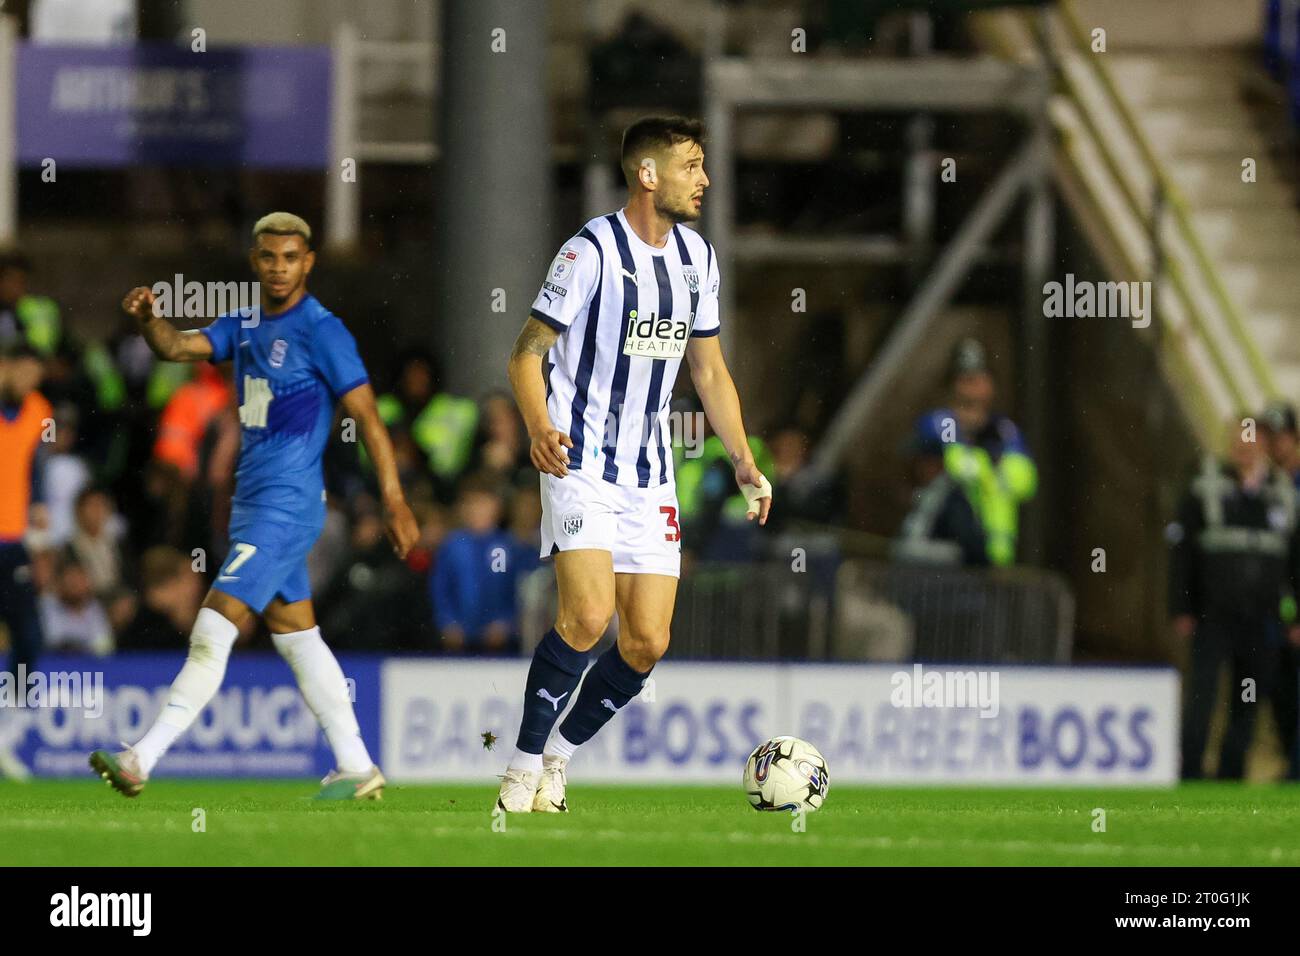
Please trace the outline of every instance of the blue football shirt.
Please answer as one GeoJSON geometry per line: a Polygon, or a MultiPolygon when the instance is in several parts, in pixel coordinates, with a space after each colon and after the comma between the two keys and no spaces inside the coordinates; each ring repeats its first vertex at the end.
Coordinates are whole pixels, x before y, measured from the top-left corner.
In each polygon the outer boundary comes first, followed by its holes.
{"type": "Polygon", "coordinates": [[[340,397],[369,380],[354,339],[340,319],[324,308],[314,296],[306,295],[296,306],[280,315],[251,317],[248,312],[225,314],[202,330],[213,346],[212,363],[233,360],[242,436],[231,516],[232,525],[249,519],[285,522],[320,529],[325,515],[322,458],[333,422],[335,406],[340,397]]]}

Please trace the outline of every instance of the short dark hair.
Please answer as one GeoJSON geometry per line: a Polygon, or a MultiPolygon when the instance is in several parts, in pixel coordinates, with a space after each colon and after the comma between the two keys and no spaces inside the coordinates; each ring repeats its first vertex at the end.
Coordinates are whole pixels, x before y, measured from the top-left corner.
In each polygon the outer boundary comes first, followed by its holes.
{"type": "Polygon", "coordinates": [[[625,176],[630,184],[635,177],[635,171],[645,151],[669,149],[680,142],[694,142],[702,147],[704,143],[703,125],[699,120],[683,116],[648,116],[637,120],[626,128],[622,136],[621,163],[625,176]]]}
{"type": "Polygon", "coordinates": [[[394,372],[392,386],[396,389],[407,367],[414,363],[421,363],[428,369],[432,382],[433,391],[438,393],[443,377],[441,364],[431,349],[418,343],[412,343],[403,347],[397,356],[393,366],[394,372]]]}

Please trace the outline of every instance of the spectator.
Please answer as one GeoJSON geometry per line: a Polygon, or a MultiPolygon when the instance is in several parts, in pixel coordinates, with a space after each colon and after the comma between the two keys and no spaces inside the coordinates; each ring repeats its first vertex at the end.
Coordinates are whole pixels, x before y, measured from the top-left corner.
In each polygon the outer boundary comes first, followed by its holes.
{"type": "Polygon", "coordinates": [[[472,473],[485,475],[508,485],[536,484],[536,473],[530,461],[529,447],[522,419],[511,396],[501,391],[492,391],[481,403],[480,426],[471,467],[472,473]]]}
{"type": "Polygon", "coordinates": [[[412,509],[420,526],[420,536],[407,557],[408,567],[423,578],[427,578],[431,572],[436,554],[448,532],[448,524],[446,512],[440,505],[430,501],[412,503],[412,509]]]}
{"type": "Polygon", "coordinates": [[[933,410],[918,421],[917,432],[926,442],[943,442],[945,469],[964,490],[984,527],[990,563],[1004,566],[1015,561],[1019,506],[1036,493],[1037,469],[1011,419],[993,412],[996,388],[981,344],[970,338],[959,343],[953,354],[950,372],[951,406],[933,410]]]}
{"type": "Polygon", "coordinates": [[[331,494],[327,498],[327,506],[321,533],[309,552],[307,562],[309,583],[313,594],[323,594],[347,561],[350,527],[348,517],[337,496],[331,494]]]}
{"type": "Polygon", "coordinates": [[[515,556],[515,573],[521,577],[530,573],[540,567],[541,528],[542,510],[540,490],[535,482],[528,486],[519,488],[512,494],[509,509],[508,529],[512,542],[512,551],[515,556]]]}
{"type": "Polygon", "coordinates": [[[127,524],[131,538],[130,547],[133,553],[142,554],[149,548],[159,544],[177,547],[196,539],[188,533],[197,521],[190,508],[189,486],[174,465],[152,459],[145,465],[136,483],[135,494],[126,498],[128,511],[127,524]]]}
{"type": "Polygon", "coordinates": [[[412,497],[432,497],[433,490],[428,471],[426,458],[408,429],[402,426],[395,426],[390,432],[400,480],[405,488],[411,489],[412,497]]]}
{"type": "Polygon", "coordinates": [[[194,379],[178,387],[165,406],[158,422],[158,436],[153,452],[154,459],[172,464],[186,481],[193,482],[199,478],[203,446],[213,429],[227,427],[238,432],[233,413],[235,393],[229,381],[229,370],[221,370],[209,363],[197,363],[194,379]]]}
{"type": "Polygon", "coordinates": [[[118,637],[119,649],[129,650],[150,649],[175,649],[184,647],[207,588],[203,577],[192,568],[190,559],[179,550],[166,546],[153,546],[144,553],[141,563],[142,602],[133,619],[118,637]]]}
{"type": "Polygon", "coordinates": [[[58,560],[55,588],[38,598],[46,651],[92,654],[96,656],[105,656],[113,652],[113,637],[109,620],[102,604],[96,599],[88,572],[71,551],[63,551],[58,560]]]}
{"type": "Polygon", "coordinates": [[[63,424],[63,417],[75,419],[74,424],[78,433],[78,443],[68,450],[82,451],[80,443],[82,433],[104,425],[91,419],[97,412],[96,384],[82,366],[82,356],[80,350],[65,337],[51,355],[44,357],[44,376],[42,384],[42,392],[59,413],[59,424],[63,424]],[[88,423],[86,427],[81,426],[84,421],[88,423]],[[66,407],[69,414],[63,415],[66,407]]]}
{"type": "Polygon", "coordinates": [[[76,531],[75,510],[78,497],[91,480],[90,470],[83,458],[73,450],[77,444],[79,415],[74,405],[64,404],[56,408],[54,436],[43,469],[43,481],[46,505],[49,516],[48,532],[50,545],[57,548],[67,543],[76,531]]]}
{"type": "Polygon", "coordinates": [[[61,322],[57,304],[49,297],[32,295],[27,291],[32,268],[31,260],[23,253],[16,251],[0,252],[0,349],[10,349],[19,344],[26,344],[41,358],[50,356],[60,344],[61,322]]]}
{"type": "Polygon", "coordinates": [[[75,531],[68,545],[86,571],[95,594],[104,601],[123,586],[123,561],[119,542],[125,531],[123,519],[117,513],[112,499],[105,489],[90,486],[79,494],[75,504],[75,531]]]}
{"type": "Polygon", "coordinates": [[[778,519],[774,530],[783,530],[792,520],[822,524],[831,523],[837,516],[842,495],[836,479],[815,475],[809,467],[811,450],[811,443],[807,432],[799,425],[791,424],[779,429],[771,439],[770,446],[773,474],[768,476],[773,485],[782,487],[780,508],[774,510],[769,519],[769,526],[773,525],[773,518],[778,519]]]}
{"type": "Polygon", "coordinates": [[[239,422],[235,413],[235,391],[230,382],[230,368],[202,362],[195,365],[194,378],[177,387],[162,410],[151,464],[146,469],[148,493],[159,498],[168,517],[162,542],[187,548],[186,542],[200,541],[215,553],[226,550],[226,527],[230,518],[230,495],[234,479],[235,461],[239,456],[239,422]]]}
{"type": "MultiPolygon", "coordinates": [[[[1286,778],[1290,780],[1300,780],[1300,644],[1288,639],[1296,634],[1294,626],[1300,616],[1297,612],[1297,595],[1289,592],[1283,599],[1280,616],[1285,633],[1277,642],[1279,649],[1277,674],[1272,696],[1272,704],[1280,743],[1287,762],[1286,778]]],[[[1273,464],[1289,477],[1300,492],[1300,437],[1297,433],[1297,416],[1294,408],[1286,403],[1274,402],[1267,407],[1260,418],[1261,434],[1273,464]]]]}
{"type": "MultiPolygon", "coordinates": [[[[757,523],[747,519],[748,503],[736,483],[735,469],[720,438],[712,434],[704,442],[698,457],[687,457],[682,442],[674,443],[675,473],[680,514],[667,526],[680,535],[685,527],[683,550],[707,560],[730,561],[752,560],[756,555],[760,531],[757,523]]],[[[774,485],[775,470],[768,447],[758,435],[750,435],[748,443],[758,469],[774,485]]]]}
{"type": "Polygon", "coordinates": [[[1300,489],[1300,437],[1298,433],[1296,412],[1293,406],[1284,402],[1272,402],[1266,407],[1259,420],[1260,431],[1270,458],[1276,467],[1284,471],[1300,489]]]}
{"type": "Polygon", "coordinates": [[[28,545],[33,527],[47,520],[36,503],[40,498],[39,472],[35,465],[43,434],[54,411],[38,389],[43,369],[38,354],[28,345],[17,345],[9,354],[0,356],[0,620],[8,625],[11,647],[10,673],[17,673],[18,666],[33,668],[42,643],[35,594],[42,583],[37,556],[29,552],[28,545]]]}
{"type": "Polygon", "coordinates": [[[891,557],[898,562],[951,566],[983,566],[989,563],[986,538],[983,527],[963,487],[944,468],[945,445],[926,430],[914,438],[912,467],[917,489],[913,508],[905,518],[899,536],[891,546],[891,557]]]}
{"type": "MultiPolygon", "coordinates": [[[[1296,489],[1290,477],[1272,466],[1254,435],[1244,435],[1234,422],[1230,436],[1230,461],[1221,464],[1208,455],[1181,500],[1176,520],[1165,530],[1170,549],[1169,576],[1169,613],[1177,637],[1191,644],[1183,715],[1182,774],[1187,779],[1201,778],[1210,722],[1219,688],[1219,671],[1225,663],[1231,668],[1231,687],[1241,690],[1247,678],[1255,682],[1256,698],[1235,691],[1230,698],[1228,726],[1222,742],[1218,771],[1221,779],[1241,779],[1255,721],[1256,699],[1267,697],[1277,666],[1278,605],[1287,587],[1293,594],[1300,579],[1300,541],[1296,521],[1296,489]]],[[[1292,637],[1300,636],[1300,628],[1292,626],[1292,637]]]]}
{"type": "Polygon", "coordinates": [[[430,614],[422,578],[396,557],[386,536],[384,522],[377,510],[366,507],[357,514],[352,528],[350,553],[331,584],[321,596],[318,607],[323,630],[331,636],[331,644],[338,649],[373,651],[426,649],[431,642],[430,614]]]}
{"type": "MultiPolygon", "coordinates": [[[[422,349],[408,349],[399,361],[395,390],[379,397],[377,405],[381,418],[390,429],[404,428],[424,456],[440,500],[448,500],[457,481],[470,461],[478,419],[478,407],[474,400],[439,391],[436,364],[432,356],[422,349]]],[[[361,456],[366,468],[370,467],[362,449],[361,456]]]]}
{"type": "Polygon", "coordinates": [[[511,536],[500,529],[503,501],[492,485],[476,475],[463,481],[457,507],[462,527],[447,536],[437,554],[430,582],[436,622],[444,650],[455,653],[468,650],[498,654],[517,646],[515,594],[518,571],[511,536]]]}
{"type": "Polygon", "coordinates": [[[131,435],[123,410],[127,395],[123,379],[107,349],[96,341],[84,345],[65,335],[55,350],[46,358],[42,392],[56,409],[60,435],[65,425],[72,425],[73,439],[63,450],[76,454],[89,468],[95,481],[120,478],[130,450],[131,435]]]}

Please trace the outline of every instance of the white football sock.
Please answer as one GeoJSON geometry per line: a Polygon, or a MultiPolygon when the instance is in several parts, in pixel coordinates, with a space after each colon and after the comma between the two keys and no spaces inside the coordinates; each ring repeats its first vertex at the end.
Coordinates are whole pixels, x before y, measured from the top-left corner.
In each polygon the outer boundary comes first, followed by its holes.
{"type": "Polygon", "coordinates": [[[275,646],[291,667],[305,701],[319,722],[335,755],[338,771],[345,773],[365,773],[371,769],[373,762],[361,736],[344,675],[336,658],[322,639],[318,626],[302,631],[271,635],[275,646]]]}
{"type": "Polygon", "coordinates": [[[163,709],[146,735],[133,747],[146,774],[150,773],[161,757],[194,721],[220,688],[223,680],[229,655],[239,633],[237,626],[212,608],[203,607],[199,611],[191,633],[189,652],[185,663],[173,683],[163,709]]]}
{"type": "Polygon", "coordinates": [[[532,754],[516,749],[506,769],[521,770],[531,772],[540,772],[543,768],[543,758],[541,754],[532,754]]]}
{"type": "Polygon", "coordinates": [[[558,730],[549,740],[544,750],[544,756],[560,758],[567,761],[571,758],[579,745],[569,742],[558,730]]]}

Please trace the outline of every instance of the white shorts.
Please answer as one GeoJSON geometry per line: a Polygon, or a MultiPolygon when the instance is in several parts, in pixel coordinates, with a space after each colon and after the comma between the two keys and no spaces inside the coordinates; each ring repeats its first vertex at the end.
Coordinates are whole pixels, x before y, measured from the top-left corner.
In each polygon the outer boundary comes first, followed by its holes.
{"type": "Polygon", "coordinates": [[[614,573],[638,573],[680,576],[680,530],[675,483],[671,481],[650,488],[628,487],[605,481],[597,471],[571,471],[562,479],[544,473],[540,475],[542,511],[540,557],[549,558],[557,551],[596,549],[612,552],[614,573]]]}

